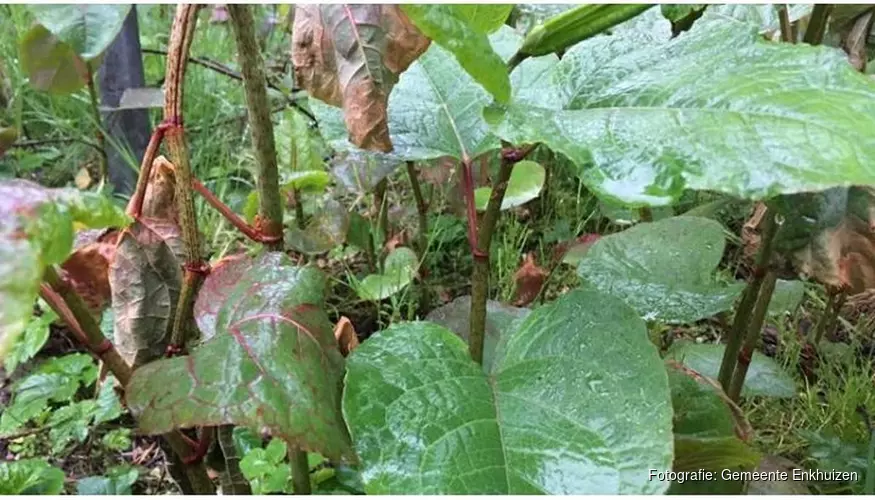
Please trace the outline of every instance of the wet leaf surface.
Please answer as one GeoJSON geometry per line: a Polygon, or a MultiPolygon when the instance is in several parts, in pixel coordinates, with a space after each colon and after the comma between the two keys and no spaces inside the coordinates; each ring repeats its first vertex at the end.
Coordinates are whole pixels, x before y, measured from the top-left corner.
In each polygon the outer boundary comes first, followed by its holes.
{"type": "Polygon", "coordinates": [[[875,127],[875,87],[871,79],[852,70],[843,54],[832,48],[764,42],[756,27],[706,14],[690,30],[671,40],[667,21],[662,20],[662,28],[647,31],[616,29],[614,35],[594,37],[571,48],[559,62],[536,58],[522,62],[513,72],[525,72],[540,64],[539,88],[514,90],[517,97],[509,107],[492,107],[485,113],[496,134],[514,145],[541,142],[577,163],[582,180],[602,197],[632,204],[665,205],[680,197],[685,189],[718,191],[744,198],[762,198],[781,193],[817,191],[836,186],[875,183],[874,138],[860,131],[875,127]],[[526,97],[535,93],[559,100],[526,97]],[[713,54],[730,54],[730,60],[713,54]],[[766,81],[770,91],[760,91],[766,81]]]}
{"type": "Polygon", "coordinates": [[[727,468],[744,468],[756,466],[760,458],[758,453],[746,443],[752,436],[752,430],[741,409],[730,400],[715,381],[704,378],[700,373],[669,361],[667,368],[671,388],[674,414],[675,457],[673,467],[674,471],[693,471],[703,469],[719,472],[727,468]]]}
{"type": "MultiPolygon", "coordinates": [[[[515,331],[520,321],[530,313],[530,309],[511,306],[503,304],[497,301],[489,300],[487,304],[483,362],[484,371],[489,372],[493,363],[496,348],[502,337],[515,331]]],[[[471,295],[461,296],[446,304],[433,310],[426,316],[425,320],[439,325],[455,333],[467,343],[469,338],[470,326],[471,295]]]]}
{"type": "Polygon", "coordinates": [[[506,103],[510,96],[510,85],[504,61],[493,50],[487,35],[502,25],[498,20],[507,18],[514,5],[496,4],[482,5],[420,4],[404,4],[402,9],[423,33],[447,50],[451,51],[462,68],[500,102],[506,103]]]}
{"type": "Polygon", "coordinates": [[[617,300],[591,291],[576,290],[531,313],[500,345],[490,374],[471,361],[466,344],[453,333],[431,322],[399,323],[373,335],[350,356],[343,408],[361,463],[365,491],[370,494],[489,494],[660,493],[667,485],[646,480],[649,467],[667,471],[672,459],[671,411],[669,390],[664,368],[653,345],[647,339],[645,325],[633,311],[617,300]]]}
{"type": "MultiPolygon", "coordinates": [[[[758,352],[754,352],[742,390],[742,396],[764,396],[786,398],[795,396],[796,392],[795,381],[773,360],[758,352]]],[[[725,347],[720,344],[698,344],[691,342],[680,342],[673,345],[666,354],[665,358],[677,361],[706,377],[713,379],[717,378],[725,347]]]]}
{"type": "Polygon", "coordinates": [[[126,391],[128,405],[137,417],[141,430],[150,434],[164,433],[173,429],[207,425],[235,424],[265,430],[293,445],[336,459],[353,457],[340,411],[340,395],[344,364],[332,332],[333,328],[323,309],[325,278],[317,269],[293,266],[289,258],[281,253],[267,253],[257,259],[249,272],[232,287],[216,317],[216,335],[186,356],[156,361],[136,370],[126,391]]]}
{"type": "Polygon", "coordinates": [[[713,220],[695,217],[679,216],[652,223],[643,223],[621,232],[600,238],[588,251],[578,265],[578,273],[588,285],[622,299],[634,308],[643,318],[671,323],[690,323],[730,309],[743,288],[742,284],[723,285],[716,282],[713,274],[723,255],[725,240],[722,226],[713,220]]]}

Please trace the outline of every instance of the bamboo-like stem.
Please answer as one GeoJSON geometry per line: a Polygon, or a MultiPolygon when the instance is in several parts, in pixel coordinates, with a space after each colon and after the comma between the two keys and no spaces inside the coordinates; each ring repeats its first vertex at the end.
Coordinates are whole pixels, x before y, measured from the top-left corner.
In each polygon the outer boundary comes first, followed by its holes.
{"type": "Polygon", "coordinates": [[[767,207],[763,215],[760,248],[756,258],[752,279],[744,291],[733,320],[732,328],[729,335],[719,373],[718,380],[725,391],[728,391],[737,362],[740,349],[751,317],[751,313],[758,298],[768,265],[771,259],[774,237],[777,231],[777,226],[772,209],[767,207]]]}
{"type": "Polygon", "coordinates": [[[62,281],[54,266],[48,266],[44,272],[40,295],[67,325],[80,342],[99,358],[121,384],[126,385],[132,373],[132,369],[112,344],[105,338],[96,320],[81,297],[75,291],[62,281]]]}
{"type": "Polygon", "coordinates": [[[292,474],[292,479],[294,494],[301,495],[307,495],[311,494],[311,487],[309,473],[309,467],[308,458],[306,452],[301,451],[296,448],[290,448],[288,453],[292,474]]]}
{"type": "MultiPolygon", "coordinates": [[[[127,387],[132,374],[132,369],[103,334],[96,320],[81,297],[61,279],[54,267],[50,266],[44,271],[41,296],[68,326],[77,338],[99,358],[115,377],[123,387],[127,387]]],[[[202,463],[184,464],[184,471],[193,493],[206,494],[214,493],[214,489],[202,463]]],[[[177,455],[184,459],[194,455],[194,451],[181,433],[176,431],[163,435],[177,455]]]]}
{"type": "Polygon", "coordinates": [[[788,43],[795,43],[795,39],[793,35],[793,31],[789,16],[789,9],[787,4],[783,4],[779,7],[778,12],[780,23],[780,32],[782,41],[788,43]]]}
{"type": "MultiPolygon", "coordinates": [[[[473,251],[474,262],[472,276],[472,294],[469,324],[469,351],[473,360],[482,365],[485,338],[486,308],[488,299],[489,279],[489,256],[492,237],[500,215],[501,206],[512,170],[514,165],[526,157],[533,147],[521,150],[508,147],[502,150],[500,167],[497,175],[493,180],[490,197],[482,218],[473,251]]],[[[467,194],[469,208],[474,206],[473,191],[469,190],[467,194]]],[[[470,182],[470,163],[467,174],[470,182]]],[[[474,222],[476,225],[476,211],[474,222]]],[[[468,188],[472,187],[469,183],[468,188]]]]}
{"type": "Polygon", "coordinates": [[[407,172],[410,181],[416,204],[418,216],[419,234],[418,243],[420,255],[424,253],[427,249],[427,232],[428,228],[427,215],[427,206],[422,193],[417,171],[413,162],[409,160],[406,164],[407,172]]]}
{"type": "Polygon", "coordinates": [[[256,226],[262,234],[276,239],[266,245],[270,249],[276,251],[282,249],[282,218],[283,206],[279,189],[279,184],[276,149],[269,102],[267,96],[267,81],[264,71],[263,60],[255,34],[255,23],[250,6],[242,4],[228,4],[227,6],[237,46],[238,58],[243,78],[252,139],[257,161],[257,185],[259,208],[256,226]]]}
{"type": "Polygon", "coordinates": [[[252,493],[249,483],[243,475],[239,465],[240,459],[233,438],[233,425],[222,425],[215,430],[219,446],[221,450],[227,478],[227,484],[223,484],[223,494],[230,495],[251,495],[252,493]]]}
{"type": "Polygon", "coordinates": [[[803,42],[812,45],[819,45],[822,41],[826,31],[828,20],[834,6],[831,4],[815,4],[809,19],[808,27],[803,38],[803,42]]]}
{"type": "Polygon", "coordinates": [[[748,328],[744,343],[738,356],[738,360],[731,380],[727,394],[733,401],[738,402],[754,350],[761,335],[761,331],[767,312],[770,301],[775,288],[777,277],[776,273],[770,268],[763,280],[748,328]]]}
{"type": "Polygon", "coordinates": [[[246,221],[220,200],[207,188],[198,179],[193,178],[192,184],[193,190],[199,194],[228,221],[245,235],[254,241],[266,244],[275,244],[278,240],[281,244],[282,234],[271,236],[262,233],[259,229],[249,225],[246,221]]]}
{"type": "Polygon", "coordinates": [[[652,209],[648,206],[643,206],[639,208],[639,218],[641,222],[653,222],[653,216],[652,209]]]}
{"type": "Polygon", "coordinates": [[[108,159],[105,147],[106,140],[102,128],[102,121],[100,111],[100,106],[96,86],[94,81],[92,63],[86,63],[87,79],[87,86],[89,94],[90,104],[93,119],[97,128],[96,138],[100,153],[99,160],[99,172],[101,184],[108,179],[108,159]]]}

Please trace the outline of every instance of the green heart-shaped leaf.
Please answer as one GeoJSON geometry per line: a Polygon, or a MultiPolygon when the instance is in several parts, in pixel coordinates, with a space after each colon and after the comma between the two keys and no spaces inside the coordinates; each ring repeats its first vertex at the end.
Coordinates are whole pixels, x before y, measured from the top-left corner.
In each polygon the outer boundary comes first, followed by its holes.
{"type": "MultiPolygon", "coordinates": [[[[532,161],[522,161],[514,165],[507,185],[507,189],[500,208],[504,210],[522,205],[538,197],[543,187],[545,180],[545,169],[539,164],[532,161]]],[[[475,190],[475,203],[477,210],[485,210],[492,192],[491,187],[483,187],[475,190]]]]}
{"type": "Polygon", "coordinates": [[[373,274],[367,276],[355,286],[359,296],[365,300],[378,301],[389,297],[403,290],[414,278],[419,265],[418,257],[410,248],[400,247],[394,250],[385,258],[383,274],[373,274]]]}
{"type": "Polygon", "coordinates": [[[713,274],[723,255],[725,240],[722,226],[713,220],[695,217],[679,216],[652,223],[643,223],[621,232],[606,236],[594,243],[579,263],[578,273],[587,284],[624,300],[636,310],[643,318],[671,323],[690,323],[730,309],[743,288],[743,284],[721,285],[715,281],[713,274]]]}
{"type": "Polygon", "coordinates": [[[130,11],[132,5],[88,4],[81,4],[51,5],[46,4],[29,6],[36,20],[63,42],[69,46],[77,55],[86,61],[90,61],[100,56],[110,45],[121,29],[125,19],[130,11]]]}
{"type": "Polygon", "coordinates": [[[350,355],[343,401],[344,414],[360,458],[365,492],[372,494],[503,494],[660,493],[668,485],[648,480],[648,469],[668,470],[672,459],[671,408],[666,373],[643,323],[632,310],[616,299],[592,291],[574,290],[553,303],[533,311],[499,346],[490,374],[471,360],[466,344],[453,333],[431,322],[399,323],[373,335],[350,355]]]}

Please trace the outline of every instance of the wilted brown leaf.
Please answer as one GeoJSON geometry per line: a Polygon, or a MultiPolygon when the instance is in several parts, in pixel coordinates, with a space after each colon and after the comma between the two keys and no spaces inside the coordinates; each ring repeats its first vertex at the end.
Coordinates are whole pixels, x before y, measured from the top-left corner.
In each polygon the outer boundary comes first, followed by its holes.
{"type": "Polygon", "coordinates": [[[841,30],[842,46],[848,54],[849,61],[858,71],[865,72],[868,59],[867,48],[867,39],[872,27],[873,19],[873,10],[869,9],[847,24],[845,28],[841,30]]]}
{"type": "Polygon", "coordinates": [[[328,5],[298,4],[295,11],[292,58],[298,83],[314,97],[334,106],[342,106],[351,142],[364,149],[388,152],[392,150],[388,127],[387,108],[389,94],[400,73],[425,51],[430,43],[395,5],[368,4],[364,5],[342,4],[328,5]]]}
{"type": "Polygon", "coordinates": [[[175,200],[175,167],[165,156],[158,156],[153,162],[148,185],[144,196],[142,214],[143,218],[161,219],[178,222],[178,215],[175,200]]]}
{"type": "Polygon", "coordinates": [[[866,187],[852,187],[829,190],[822,193],[803,195],[792,198],[788,206],[796,206],[799,213],[789,213],[778,232],[776,245],[780,251],[786,252],[799,272],[835,289],[840,289],[849,295],[855,295],[875,287],[875,212],[875,189],[866,187]]]}
{"type": "Polygon", "coordinates": [[[338,344],[341,354],[346,358],[359,344],[359,340],[351,321],[346,317],[341,317],[337,323],[334,330],[334,334],[338,344]]]}
{"type": "Polygon", "coordinates": [[[525,258],[524,262],[514,275],[514,279],[516,286],[513,305],[517,307],[523,307],[535,300],[544,284],[548,274],[547,271],[540,267],[535,262],[534,253],[528,253],[525,258]]]}
{"type": "Polygon", "coordinates": [[[61,267],[61,277],[82,297],[93,314],[98,315],[104,310],[111,297],[111,292],[109,280],[109,268],[114,256],[116,243],[119,232],[114,230],[94,230],[84,231],[78,234],[74,251],[61,267]]]}
{"type": "Polygon", "coordinates": [[[115,316],[114,340],[119,351],[125,359],[135,367],[162,355],[166,348],[182,279],[181,262],[172,248],[180,246],[179,228],[173,223],[165,220],[142,218],[123,231],[110,267],[109,280],[112,291],[112,305],[115,316]]]}

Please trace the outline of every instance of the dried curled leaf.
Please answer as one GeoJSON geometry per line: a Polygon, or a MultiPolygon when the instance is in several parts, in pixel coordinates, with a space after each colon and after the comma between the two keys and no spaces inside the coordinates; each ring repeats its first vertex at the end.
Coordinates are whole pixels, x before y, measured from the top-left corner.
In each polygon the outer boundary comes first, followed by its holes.
{"type": "Polygon", "coordinates": [[[177,257],[181,241],[178,227],[170,221],[142,218],[123,231],[110,267],[109,280],[112,290],[112,305],[115,319],[114,336],[116,347],[129,364],[138,366],[162,355],[167,346],[182,279],[181,262],[177,257]]]}
{"type": "Polygon", "coordinates": [[[92,313],[100,314],[109,302],[111,297],[111,292],[109,278],[109,268],[114,256],[117,238],[120,233],[116,230],[89,230],[78,233],[74,247],[74,253],[61,265],[62,277],[85,301],[92,313]]]}
{"type": "Polygon", "coordinates": [[[153,162],[148,184],[143,201],[142,217],[169,220],[175,222],[179,221],[175,200],[175,167],[165,156],[157,156],[153,162]]]}
{"type": "Polygon", "coordinates": [[[335,326],[334,335],[341,353],[346,358],[353,350],[359,346],[360,342],[351,321],[346,316],[340,318],[335,326]]]}
{"type": "Polygon", "coordinates": [[[299,83],[314,97],[331,105],[343,107],[347,129],[352,143],[364,149],[388,152],[393,148],[389,135],[387,114],[388,96],[400,73],[425,51],[430,43],[396,5],[318,5],[305,4],[296,6],[293,34],[293,62],[299,83]]]}
{"type": "Polygon", "coordinates": [[[776,236],[776,248],[789,257],[799,272],[833,288],[842,289],[850,295],[858,294],[875,287],[875,189],[868,187],[833,188],[820,193],[790,196],[779,199],[785,219],[776,236]]]}
{"type": "Polygon", "coordinates": [[[536,264],[533,253],[528,253],[525,258],[524,262],[514,275],[514,279],[516,286],[513,305],[517,307],[523,307],[535,300],[544,284],[548,273],[536,264]]]}

